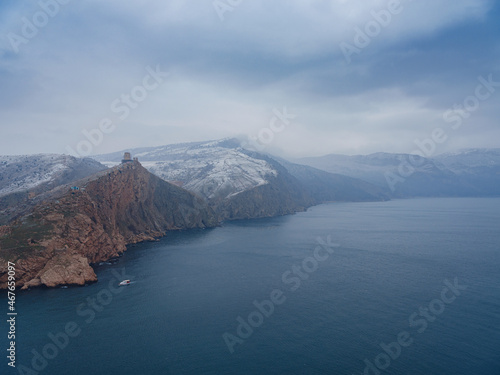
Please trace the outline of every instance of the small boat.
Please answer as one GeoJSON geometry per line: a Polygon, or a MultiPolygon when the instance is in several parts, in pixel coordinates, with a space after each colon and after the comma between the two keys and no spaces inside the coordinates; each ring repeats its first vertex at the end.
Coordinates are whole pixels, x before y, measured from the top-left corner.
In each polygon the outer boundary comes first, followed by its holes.
{"type": "Polygon", "coordinates": [[[128,285],[132,282],[129,280],[124,280],[118,284],[120,285],[118,286],[123,286],[128,285]]]}

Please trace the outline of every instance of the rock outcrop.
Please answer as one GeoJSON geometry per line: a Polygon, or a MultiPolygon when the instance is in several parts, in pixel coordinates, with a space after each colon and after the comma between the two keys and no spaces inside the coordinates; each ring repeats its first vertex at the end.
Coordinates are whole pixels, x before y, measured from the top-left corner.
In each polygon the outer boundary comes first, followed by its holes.
{"type": "Polygon", "coordinates": [[[108,260],[118,256],[126,250],[126,245],[157,238],[164,235],[166,231],[193,228],[203,228],[217,226],[217,217],[202,199],[183,189],[164,181],[148,172],[139,162],[135,161],[112,168],[79,182],[78,190],[67,189],[36,206],[30,213],[6,226],[0,227],[0,288],[5,288],[7,279],[7,261],[15,262],[17,287],[25,288],[38,286],[81,285],[98,280],[90,264],[108,260]]]}

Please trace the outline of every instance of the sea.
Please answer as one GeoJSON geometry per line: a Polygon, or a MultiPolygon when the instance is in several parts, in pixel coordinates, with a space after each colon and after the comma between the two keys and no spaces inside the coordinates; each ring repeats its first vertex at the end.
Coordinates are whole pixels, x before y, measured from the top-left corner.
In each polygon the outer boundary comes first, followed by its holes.
{"type": "Polygon", "coordinates": [[[226,222],[214,229],[172,232],[159,241],[132,245],[118,261],[95,266],[99,282],[82,287],[16,291],[15,368],[10,366],[6,291],[1,291],[0,303],[3,309],[1,374],[58,375],[225,374],[456,375],[500,375],[500,198],[435,198],[366,203],[328,203],[313,207],[304,212],[282,217],[226,222]],[[118,287],[118,282],[130,278],[131,285],[118,287]]]}

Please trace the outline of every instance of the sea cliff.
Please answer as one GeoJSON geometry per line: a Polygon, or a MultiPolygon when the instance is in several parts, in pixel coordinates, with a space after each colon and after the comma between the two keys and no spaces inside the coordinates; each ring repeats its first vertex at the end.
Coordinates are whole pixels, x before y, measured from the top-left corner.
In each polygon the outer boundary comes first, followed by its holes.
{"type": "Polygon", "coordinates": [[[183,189],[164,181],[148,172],[138,161],[132,161],[118,166],[81,181],[72,189],[68,186],[59,188],[59,193],[38,204],[28,213],[5,226],[0,227],[0,288],[5,289],[7,282],[7,261],[16,262],[16,286],[25,289],[38,286],[54,287],[60,285],[81,285],[98,280],[91,264],[108,260],[118,256],[126,250],[126,245],[160,237],[170,230],[213,227],[217,225],[217,217],[202,199],[183,189]]]}

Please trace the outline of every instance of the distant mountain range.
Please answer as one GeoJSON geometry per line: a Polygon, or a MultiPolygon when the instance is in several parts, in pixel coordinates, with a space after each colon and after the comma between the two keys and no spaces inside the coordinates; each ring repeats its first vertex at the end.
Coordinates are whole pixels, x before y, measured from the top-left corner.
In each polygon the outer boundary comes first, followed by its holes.
{"type": "Polygon", "coordinates": [[[333,173],[338,173],[366,181],[387,189],[393,198],[460,196],[500,196],[500,149],[467,149],[454,153],[441,154],[433,158],[425,158],[407,154],[374,153],[376,154],[350,156],[333,154],[320,157],[313,157],[297,159],[296,162],[318,168],[333,173]]]}

